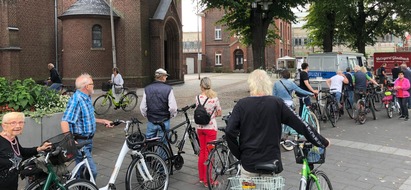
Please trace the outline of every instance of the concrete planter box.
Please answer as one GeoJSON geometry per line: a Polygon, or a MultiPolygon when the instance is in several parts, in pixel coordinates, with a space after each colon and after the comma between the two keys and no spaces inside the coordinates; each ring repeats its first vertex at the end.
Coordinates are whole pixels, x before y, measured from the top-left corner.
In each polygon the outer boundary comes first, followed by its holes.
{"type": "Polygon", "coordinates": [[[60,113],[53,114],[49,116],[45,116],[41,118],[41,124],[37,123],[33,118],[27,117],[25,119],[25,126],[22,134],[18,136],[20,144],[24,147],[33,147],[41,145],[41,143],[48,139],[61,133],[62,133],[61,129],[61,125],[60,125],[63,114],[62,112],[60,113]]]}

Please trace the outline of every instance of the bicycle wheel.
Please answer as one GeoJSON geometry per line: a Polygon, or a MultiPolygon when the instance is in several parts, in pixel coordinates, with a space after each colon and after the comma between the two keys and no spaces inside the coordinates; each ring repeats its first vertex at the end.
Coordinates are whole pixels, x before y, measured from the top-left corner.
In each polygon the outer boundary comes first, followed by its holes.
{"type": "Polygon", "coordinates": [[[359,109],[356,111],[358,111],[357,116],[357,120],[360,124],[364,124],[366,122],[366,118],[365,105],[364,101],[361,99],[362,100],[358,100],[357,105],[360,105],[359,109]]]}
{"type": "Polygon", "coordinates": [[[319,122],[315,114],[311,111],[309,111],[309,115],[307,120],[306,122],[311,126],[319,133],[320,133],[320,127],[319,122]]]}
{"type": "Polygon", "coordinates": [[[334,107],[334,103],[330,103],[332,104],[328,104],[326,108],[327,112],[326,110],[327,116],[333,127],[336,127],[336,123],[338,119],[338,117],[335,106],[334,107]]]}
{"type": "Polygon", "coordinates": [[[170,174],[172,167],[172,157],[171,153],[166,145],[162,142],[158,141],[153,141],[155,142],[149,142],[141,151],[142,153],[149,152],[154,153],[160,156],[165,162],[167,166],[167,168],[170,174]]]}
{"type": "Polygon", "coordinates": [[[208,188],[211,190],[216,189],[220,190],[225,189],[230,189],[230,187],[228,177],[235,175],[236,171],[232,171],[228,172],[227,171],[229,168],[226,167],[230,166],[229,160],[228,149],[225,145],[219,144],[213,149],[211,151],[208,158],[207,162],[207,173],[206,171],[208,188]]]}
{"type": "Polygon", "coordinates": [[[97,115],[101,115],[107,113],[112,104],[111,100],[108,95],[101,95],[94,101],[93,105],[95,110],[94,110],[97,115]]]}
{"type": "Polygon", "coordinates": [[[67,90],[63,92],[62,95],[66,95],[71,97],[74,93],[76,91],[71,90],[67,90]]]}
{"type": "Polygon", "coordinates": [[[387,106],[386,108],[387,114],[388,117],[391,118],[393,117],[393,113],[394,111],[393,106],[393,102],[390,102],[387,106]]]}
{"type": "Polygon", "coordinates": [[[83,179],[76,179],[71,181],[66,184],[65,185],[66,190],[98,190],[97,186],[91,182],[87,180],[83,179]]]}
{"type": "Polygon", "coordinates": [[[319,190],[317,189],[326,190],[332,190],[333,188],[331,182],[328,177],[323,171],[318,170],[316,171],[315,171],[314,175],[317,177],[318,185],[317,184],[315,180],[312,177],[308,179],[307,186],[309,190],[319,190]],[[317,186],[319,185],[319,187],[317,186]]]}
{"type": "Polygon", "coordinates": [[[135,110],[133,109],[137,106],[138,100],[138,96],[134,93],[129,92],[121,98],[120,103],[122,109],[127,112],[130,111],[135,110]]]}
{"type": "Polygon", "coordinates": [[[166,164],[161,157],[157,155],[152,153],[147,152],[143,154],[147,169],[145,172],[142,164],[139,159],[134,159],[130,164],[127,170],[126,177],[126,190],[139,189],[143,189],[158,190],[162,189],[165,190],[168,188],[169,178],[169,172],[166,164]],[[146,174],[144,175],[150,174],[154,180],[146,180],[145,182],[143,177],[139,171],[138,167],[141,167],[142,172],[146,174]]]}
{"type": "Polygon", "coordinates": [[[349,117],[352,119],[354,118],[354,110],[353,106],[349,100],[347,99],[345,99],[344,104],[345,109],[349,117]]]}
{"type": "Polygon", "coordinates": [[[368,105],[369,103],[368,107],[370,110],[372,114],[373,118],[373,120],[376,120],[377,119],[375,111],[377,110],[374,109],[375,105],[373,101],[369,101],[368,105]]]}

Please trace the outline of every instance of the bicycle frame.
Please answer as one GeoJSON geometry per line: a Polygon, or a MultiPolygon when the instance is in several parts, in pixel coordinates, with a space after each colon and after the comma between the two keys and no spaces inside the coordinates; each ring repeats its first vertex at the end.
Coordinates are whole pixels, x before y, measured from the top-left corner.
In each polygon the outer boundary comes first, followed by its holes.
{"type": "MultiPolygon", "coordinates": [[[[309,123],[311,122],[312,123],[316,123],[310,114],[310,110],[305,104],[304,102],[303,106],[302,113],[301,117],[303,121],[305,121],[309,123]]],[[[303,103],[304,101],[305,98],[310,98],[308,97],[302,97],[303,103]]],[[[314,126],[317,127],[319,128],[319,126],[314,126]]],[[[316,130],[318,130],[317,128],[316,130]]]]}
{"type": "MultiPolygon", "coordinates": [[[[121,149],[118,157],[115,164],[114,168],[107,185],[101,188],[98,189],[102,190],[107,190],[112,189],[117,178],[122,164],[127,153],[131,150],[127,145],[127,140],[125,140],[121,149]]],[[[140,151],[132,150],[131,153],[132,155],[136,155],[136,159],[137,157],[141,163],[141,164],[138,165],[138,170],[142,177],[143,177],[144,181],[153,180],[153,178],[149,172],[144,172],[148,170],[144,158],[141,152],[140,151]]],[[[90,174],[92,174],[90,166],[87,159],[83,159],[81,162],[76,165],[72,171],[72,173],[70,179],[75,179],[78,172],[83,165],[88,171],[90,175],[90,181],[95,184],[95,180],[93,176],[90,174]]],[[[127,121],[126,124],[124,131],[128,134],[128,129],[131,124],[131,121],[127,121]]]]}
{"type": "Polygon", "coordinates": [[[317,190],[321,190],[320,185],[318,181],[317,175],[316,177],[313,173],[312,173],[307,160],[305,157],[303,160],[303,163],[301,171],[301,176],[299,189],[302,190],[306,190],[307,188],[307,180],[310,178],[314,179],[314,180],[316,184],[319,189],[317,190]]]}
{"type": "Polygon", "coordinates": [[[50,154],[51,153],[48,153],[45,159],[48,172],[48,175],[46,181],[44,185],[43,190],[48,190],[53,182],[56,182],[56,185],[63,190],[65,190],[66,189],[63,184],[60,183],[57,175],[52,168],[52,165],[48,162],[50,154]]]}

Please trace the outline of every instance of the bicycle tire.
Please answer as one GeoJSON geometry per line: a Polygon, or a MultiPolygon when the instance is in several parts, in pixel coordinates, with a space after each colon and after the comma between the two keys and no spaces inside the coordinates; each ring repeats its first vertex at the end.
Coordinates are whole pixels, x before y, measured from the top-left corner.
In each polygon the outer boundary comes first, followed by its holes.
{"type": "Polygon", "coordinates": [[[373,118],[373,120],[376,120],[377,119],[375,111],[377,110],[374,109],[375,105],[373,101],[370,101],[369,104],[369,108],[372,114],[373,118]]]}
{"type": "Polygon", "coordinates": [[[345,99],[344,101],[344,105],[347,113],[350,118],[353,119],[354,117],[354,111],[353,107],[351,103],[348,99],[345,99]]]}
{"type": "Polygon", "coordinates": [[[387,106],[387,108],[386,109],[388,118],[392,118],[393,116],[394,109],[393,108],[393,104],[391,101],[387,106]]]}
{"type": "Polygon", "coordinates": [[[228,179],[231,175],[235,175],[236,172],[232,172],[229,174],[226,173],[227,168],[225,168],[231,164],[226,162],[228,161],[229,163],[228,147],[222,144],[217,144],[211,151],[207,160],[206,174],[207,178],[207,183],[209,190],[213,190],[217,189],[219,190],[226,189],[230,189],[229,179],[228,179]]]}
{"type": "Polygon", "coordinates": [[[112,102],[108,95],[102,95],[98,97],[97,98],[93,104],[95,110],[93,111],[98,115],[102,115],[108,112],[111,106],[112,106],[112,102]]]}
{"type": "MultiPolygon", "coordinates": [[[[43,190],[44,185],[47,179],[48,178],[41,178],[43,179],[38,179],[34,181],[24,188],[26,190],[43,190]]],[[[49,190],[58,190],[59,188],[60,187],[56,187],[53,183],[48,189],[49,190]]]]}
{"type": "Polygon", "coordinates": [[[194,153],[194,154],[198,156],[200,153],[200,148],[198,136],[196,131],[194,130],[196,129],[191,129],[187,132],[189,133],[189,137],[194,153]]]}
{"type": "Polygon", "coordinates": [[[138,96],[134,93],[130,92],[122,96],[122,97],[120,101],[121,108],[125,111],[128,112],[134,110],[134,109],[137,105],[138,101],[138,96]]]}
{"type": "Polygon", "coordinates": [[[360,124],[364,124],[366,121],[365,106],[365,102],[361,99],[357,101],[357,105],[361,105],[360,106],[358,110],[357,116],[357,120],[360,124]]]}
{"type": "Polygon", "coordinates": [[[382,103],[382,99],[380,98],[379,94],[373,94],[372,99],[371,97],[372,107],[375,111],[380,111],[378,107],[377,109],[376,103],[382,103]]]}
{"type": "Polygon", "coordinates": [[[328,104],[326,108],[327,112],[326,110],[328,120],[329,120],[333,127],[336,127],[337,117],[334,106],[333,107],[333,103],[329,104],[328,104]]]}
{"type": "Polygon", "coordinates": [[[96,185],[89,181],[85,179],[76,179],[71,181],[70,181],[66,184],[65,185],[66,190],[79,190],[77,189],[84,190],[98,190],[98,187],[96,185]]]}
{"type": "Polygon", "coordinates": [[[159,141],[153,141],[155,142],[150,142],[140,151],[143,153],[147,152],[154,153],[160,156],[165,162],[167,166],[169,173],[171,173],[172,169],[172,156],[170,151],[166,145],[163,142],[159,141]]]}
{"type": "Polygon", "coordinates": [[[309,178],[307,184],[308,190],[319,190],[317,189],[326,190],[333,190],[333,188],[330,180],[326,174],[322,171],[318,170],[314,172],[314,175],[317,177],[320,188],[317,185],[314,179],[313,178],[309,178]]]}
{"type": "Polygon", "coordinates": [[[139,163],[139,159],[134,159],[130,164],[127,170],[126,177],[126,190],[139,189],[150,189],[150,190],[154,189],[158,190],[160,189],[167,190],[169,182],[169,171],[167,170],[167,166],[163,159],[156,154],[147,152],[143,154],[144,158],[148,171],[153,178],[153,180],[144,182],[142,177],[137,167],[139,163]]]}
{"type": "Polygon", "coordinates": [[[309,115],[306,122],[311,126],[319,133],[320,133],[320,127],[319,122],[315,114],[311,111],[309,111],[309,115]]]}

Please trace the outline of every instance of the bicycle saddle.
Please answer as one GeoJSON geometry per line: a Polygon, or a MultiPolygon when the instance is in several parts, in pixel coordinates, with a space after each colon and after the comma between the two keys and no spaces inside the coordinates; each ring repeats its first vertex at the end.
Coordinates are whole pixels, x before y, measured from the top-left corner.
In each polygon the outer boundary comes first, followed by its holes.
{"type": "Polygon", "coordinates": [[[274,160],[274,161],[263,163],[259,163],[255,165],[255,169],[264,173],[273,173],[277,174],[281,172],[283,170],[282,168],[279,160],[274,160]]]}

